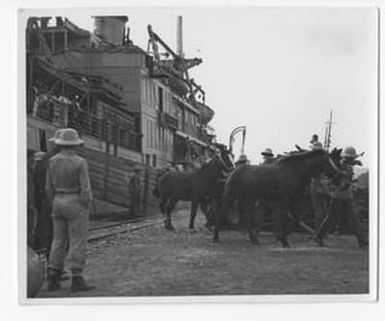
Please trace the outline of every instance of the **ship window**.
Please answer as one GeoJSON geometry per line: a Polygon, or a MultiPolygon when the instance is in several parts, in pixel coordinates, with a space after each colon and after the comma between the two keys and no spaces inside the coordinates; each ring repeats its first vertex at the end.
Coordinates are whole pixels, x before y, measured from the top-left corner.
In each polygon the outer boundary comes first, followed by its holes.
{"type": "Polygon", "coordinates": [[[152,166],[155,167],[157,166],[157,157],[154,153],[152,156],[152,166]]]}

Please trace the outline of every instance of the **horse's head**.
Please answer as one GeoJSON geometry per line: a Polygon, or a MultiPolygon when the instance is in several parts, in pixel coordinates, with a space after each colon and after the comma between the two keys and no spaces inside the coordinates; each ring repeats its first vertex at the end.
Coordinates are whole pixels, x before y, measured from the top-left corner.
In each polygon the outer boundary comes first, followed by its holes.
{"type": "Polygon", "coordinates": [[[225,173],[229,173],[230,172],[235,168],[233,160],[233,156],[231,152],[224,146],[224,147],[221,145],[217,147],[216,152],[216,157],[221,167],[221,170],[225,172],[225,173]]]}
{"type": "Polygon", "coordinates": [[[334,148],[330,153],[326,153],[324,163],[321,171],[328,177],[330,178],[332,183],[343,188],[348,186],[350,183],[350,173],[343,169],[341,165],[341,161],[342,159],[341,155],[342,149],[334,148]]]}

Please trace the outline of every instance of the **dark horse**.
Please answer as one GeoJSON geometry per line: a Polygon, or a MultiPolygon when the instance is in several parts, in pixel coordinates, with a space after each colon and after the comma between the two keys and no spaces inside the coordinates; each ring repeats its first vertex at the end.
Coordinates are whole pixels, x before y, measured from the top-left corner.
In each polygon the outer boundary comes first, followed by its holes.
{"type": "Polygon", "coordinates": [[[176,172],[170,171],[166,173],[160,178],[158,187],[160,200],[160,209],[163,214],[166,215],[165,224],[166,229],[170,230],[174,230],[171,220],[171,213],[175,206],[179,200],[191,201],[191,207],[189,228],[193,230],[197,208],[200,203],[202,208],[207,202],[207,200],[215,189],[216,183],[221,176],[223,171],[227,172],[233,169],[232,161],[227,150],[219,148],[214,157],[200,168],[191,172],[176,172]]]}
{"type": "Polygon", "coordinates": [[[302,192],[304,188],[310,181],[311,177],[321,172],[335,180],[344,173],[339,168],[340,158],[340,154],[338,150],[333,150],[330,154],[322,150],[315,150],[298,153],[284,157],[274,164],[268,165],[245,165],[238,168],[230,175],[226,183],[224,194],[224,200],[221,210],[216,213],[216,224],[214,230],[214,241],[217,241],[219,237],[219,230],[229,208],[235,200],[242,201],[247,221],[249,237],[253,244],[259,244],[258,237],[256,230],[257,224],[260,220],[256,216],[254,209],[255,200],[262,200],[272,202],[275,206],[274,213],[277,231],[277,238],[281,243],[283,247],[290,247],[287,238],[288,212],[295,200],[302,192]]]}

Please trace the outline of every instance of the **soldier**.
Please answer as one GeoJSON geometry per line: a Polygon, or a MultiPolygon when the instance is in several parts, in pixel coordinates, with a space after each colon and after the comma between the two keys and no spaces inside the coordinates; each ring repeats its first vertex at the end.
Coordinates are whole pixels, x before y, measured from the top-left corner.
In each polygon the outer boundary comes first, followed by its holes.
{"type": "Polygon", "coordinates": [[[140,175],[141,169],[137,164],[135,167],[134,165],[133,173],[130,174],[128,178],[128,190],[130,197],[130,210],[129,208],[130,217],[133,218],[139,216],[140,212],[140,205],[141,201],[140,192],[141,188],[140,179],[140,175]]]}
{"type": "Polygon", "coordinates": [[[46,167],[43,161],[45,157],[46,152],[39,151],[34,154],[35,166],[35,175],[34,179],[35,193],[35,200],[37,215],[36,230],[34,242],[34,249],[39,253],[43,253],[47,255],[48,245],[49,241],[48,228],[50,214],[45,211],[46,207],[45,186],[45,178],[46,167]]]}
{"type": "Polygon", "coordinates": [[[310,150],[314,149],[313,148],[313,146],[315,143],[319,143],[319,138],[317,134],[313,134],[315,135],[312,135],[312,137],[310,141],[310,150]]]}
{"type": "Polygon", "coordinates": [[[86,259],[86,249],[88,230],[89,216],[92,199],[92,195],[87,162],[87,161],[76,154],[76,147],[83,143],[76,130],[68,128],[60,132],[59,138],[55,139],[55,144],[60,147],[60,152],[49,160],[47,170],[46,189],[48,198],[52,200],[53,236],[53,241],[49,259],[48,272],[48,289],[52,291],[60,288],[60,279],[63,269],[68,246],[68,255],[72,278],[71,291],[85,291],[95,288],[86,284],[82,274],[86,259]]]}
{"type": "Polygon", "coordinates": [[[246,155],[245,154],[241,154],[238,159],[235,163],[236,167],[238,167],[245,164],[249,164],[249,161],[246,155]]]}
{"type": "Polygon", "coordinates": [[[28,149],[27,152],[27,211],[27,245],[32,248],[34,247],[34,243],[36,224],[37,217],[36,210],[35,188],[34,181],[35,175],[34,152],[32,149],[28,149]]]}
{"type": "Polygon", "coordinates": [[[341,219],[345,216],[349,221],[355,235],[358,243],[360,247],[367,247],[368,243],[367,234],[358,213],[354,202],[353,185],[353,174],[354,176],[353,167],[354,165],[358,165],[361,163],[357,159],[360,155],[357,154],[354,147],[346,147],[341,154],[342,158],[342,165],[341,169],[349,173],[349,177],[350,183],[347,188],[345,187],[342,189],[338,188],[336,193],[335,193],[333,201],[335,213],[337,219],[336,226],[337,232],[341,225],[341,219]]]}
{"type": "MultiPolygon", "coordinates": [[[[37,216],[37,221],[35,241],[35,248],[38,252],[46,254],[47,258],[48,258],[51,246],[53,233],[51,211],[52,213],[52,205],[50,201],[47,197],[45,188],[47,167],[49,159],[60,152],[58,146],[54,145],[49,152],[45,153],[40,151],[40,152],[35,153],[35,160],[36,164],[35,171],[35,192],[37,216]]],[[[53,137],[48,140],[53,144],[54,144],[55,139],[59,138],[62,129],[57,129],[53,137]]]]}
{"type": "Polygon", "coordinates": [[[263,165],[267,165],[271,164],[275,162],[275,160],[273,152],[271,148],[267,148],[260,154],[263,156],[263,160],[261,164],[263,165]]]}

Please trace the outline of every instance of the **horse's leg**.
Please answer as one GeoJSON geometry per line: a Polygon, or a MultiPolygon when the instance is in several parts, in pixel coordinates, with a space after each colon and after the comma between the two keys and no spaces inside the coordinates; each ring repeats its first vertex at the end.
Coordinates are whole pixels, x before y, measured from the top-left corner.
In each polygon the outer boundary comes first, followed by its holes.
{"type": "Polygon", "coordinates": [[[165,229],[173,231],[174,229],[174,228],[171,221],[171,213],[175,206],[178,201],[178,199],[172,198],[170,198],[167,203],[165,207],[166,216],[165,223],[165,229]]]}
{"type": "Polygon", "coordinates": [[[237,202],[237,208],[239,217],[238,224],[241,228],[244,224],[245,212],[245,204],[243,200],[239,199],[237,202]]]}
{"type": "Polygon", "coordinates": [[[248,200],[242,203],[245,211],[248,225],[248,231],[249,239],[253,245],[257,245],[261,244],[259,242],[258,235],[256,230],[256,226],[257,222],[256,217],[257,214],[255,210],[254,201],[252,200],[248,200]]]}
{"type": "Polygon", "coordinates": [[[281,243],[283,247],[290,247],[290,244],[288,243],[286,230],[287,218],[287,213],[288,209],[287,208],[282,201],[278,202],[274,205],[274,216],[276,228],[276,236],[277,238],[281,243]]]}
{"type": "Polygon", "coordinates": [[[206,199],[204,199],[200,201],[199,206],[204,215],[206,219],[206,222],[205,227],[209,228],[210,226],[209,211],[210,211],[209,207],[209,203],[210,201],[206,199]]]}
{"type": "Polygon", "coordinates": [[[191,205],[190,214],[190,218],[189,229],[194,229],[194,221],[195,219],[198,206],[198,201],[194,200],[196,201],[192,201],[191,205]]]}
{"type": "Polygon", "coordinates": [[[159,204],[159,208],[162,214],[165,215],[165,208],[167,201],[167,197],[161,197],[160,200],[159,204]]]}
{"type": "Polygon", "coordinates": [[[225,220],[227,216],[228,211],[230,208],[234,200],[234,197],[225,197],[225,198],[221,207],[219,205],[215,213],[215,226],[213,232],[213,241],[216,242],[219,240],[219,230],[225,220]]]}

